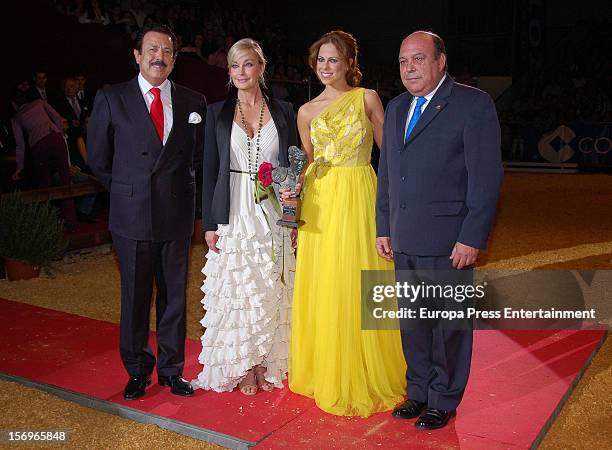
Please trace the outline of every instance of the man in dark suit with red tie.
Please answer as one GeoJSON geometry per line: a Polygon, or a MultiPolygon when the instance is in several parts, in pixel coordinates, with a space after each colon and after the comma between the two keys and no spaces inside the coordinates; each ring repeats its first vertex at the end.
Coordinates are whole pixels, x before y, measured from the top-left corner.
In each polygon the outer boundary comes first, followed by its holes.
{"type": "Polygon", "coordinates": [[[100,90],[97,94],[90,120],[87,144],[91,169],[110,192],[109,228],[112,234],[114,247],[120,261],[121,291],[120,352],[130,378],[124,392],[124,399],[135,399],[144,395],[146,386],[152,382],[150,376],[156,365],[159,385],[170,386],[172,394],[187,396],[193,395],[193,388],[182,376],[184,362],[187,265],[195,211],[195,179],[194,160],[199,160],[202,154],[206,102],[203,96],[168,80],[177,54],[177,42],[174,33],[164,25],[142,29],[135,43],[134,55],[141,72],[135,79],[100,90]],[[154,280],[156,285],[157,362],[148,342],[150,305],[154,280]]]}

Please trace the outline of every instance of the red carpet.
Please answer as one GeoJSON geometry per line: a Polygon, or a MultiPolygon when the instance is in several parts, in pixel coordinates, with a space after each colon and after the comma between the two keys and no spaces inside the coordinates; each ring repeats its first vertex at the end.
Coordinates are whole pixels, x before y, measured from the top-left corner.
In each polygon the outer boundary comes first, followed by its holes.
{"type": "MultiPolygon", "coordinates": [[[[445,429],[429,432],[416,431],[411,422],[395,420],[387,413],[378,414],[367,419],[334,417],[318,410],[312,400],[293,394],[287,390],[264,393],[248,398],[237,392],[219,394],[198,390],[194,398],[184,399],[171,395],[168,390],[153,383],[142,400],[127,402],[122,399],[122,390],[127,379],[118,354],[118,325],[0,299],[4,322],[0,335],[0,372],[127,407],[213,432],[211,440],[233,446],[257,445],[263,448],[452,448],[489,449],[528,448],[539,441],[557,409],[605,337],[605,331],[596,330],[532,331],[475,331],[474,355],[469,386],[456,418],[445,429]],[[225,440],[215,440],[214,433],[226,434],[225,440]]],[[[200,370],[197,360],[199,341],[189,340],[187,344],[187,362],[184,375],[190,380],[200,370]]]]}

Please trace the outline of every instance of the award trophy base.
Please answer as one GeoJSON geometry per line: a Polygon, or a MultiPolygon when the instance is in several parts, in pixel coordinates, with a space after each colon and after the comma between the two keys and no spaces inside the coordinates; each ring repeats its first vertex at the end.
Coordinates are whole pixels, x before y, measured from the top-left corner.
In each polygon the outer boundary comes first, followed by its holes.
{"type": "Polygon", "coordinates": [[[284,200],[283,205],[283,211],[282,218],[276,222],[278,225],[291,228],[297,228],[306,222],[299,219],[301,210],[301,200],[298,198],[289,198],[284,200]]]}
{"type": "Polygon", "coordinates": [[[291,228],[297,228],[305,223],[302,219],[296,222],[292,221],[286,221],[281,219],[276,222],[277,225],[286,227],[291,228]]]}

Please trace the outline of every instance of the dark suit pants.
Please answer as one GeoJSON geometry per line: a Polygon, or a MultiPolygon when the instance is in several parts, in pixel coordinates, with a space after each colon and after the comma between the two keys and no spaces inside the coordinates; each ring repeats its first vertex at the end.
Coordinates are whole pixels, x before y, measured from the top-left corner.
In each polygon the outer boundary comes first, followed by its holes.
{"type": "MultiPolygon", "coordinates": [[[[44,188],[51,186],[53,172],[57,172],[59,179],[61,185],[71,185],[71,176],[69,167],[67,146],[62,134],[54,132],[48,135],[36,143],[31,149],[31,153],[36,172],[37,180],[37,187],[44,188]]],[[[59,201],[61,211],[67,228],[71,230],[78,226],[74,199],[68,198],[59,201]]]]}
{"type": "Polygon", "coordinates": [[[156,360],[149,344],[149,317],[154,279],[157,290],[156,299],[157,375],[168,376],[181,374],[183,369],[186,328],[186,293],[187,269],[190,241],[190,237],[175,241],[157,242],[132,240],[113,233],[113,245],[120,261],[121,285],[120,352],[125,367],[130,375],[147,374],[152,372],[155,366],[156,360]]]}
{"type": "MultiPolygon", "coordinates": [[[[470,369],[473,337],[470,324],[466,329],[453,329],[448,327],[429,323],[419,327],[402,327],[401,333],[403,349],[407,364],[407,398],[427,403],[429,407],[447,410],[455,410],[462,399],[468,379],[470,369]]],[[[453,270],[449,256],[417,256],[394,252],[395,270],[433,270],[448,271],[453,270]]],[[[472,269],[466,274],[470,279],[472,269]]],[[[398,272],[398,281],[403,277],[398,272]]]]}

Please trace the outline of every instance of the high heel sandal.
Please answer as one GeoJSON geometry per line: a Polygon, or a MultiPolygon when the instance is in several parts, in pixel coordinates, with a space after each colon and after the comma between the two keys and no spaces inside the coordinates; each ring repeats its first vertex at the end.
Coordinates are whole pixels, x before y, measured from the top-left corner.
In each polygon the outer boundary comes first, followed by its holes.
{"type": "Polygon", "coordinates": [[[265,379],[265,374],[267,370],[265,367],[259,366],[255,368],[256,381],[258,388],[263,391],[267,392],[271,391],[274,387],[274,385],[266,380],[265,379]]]}

